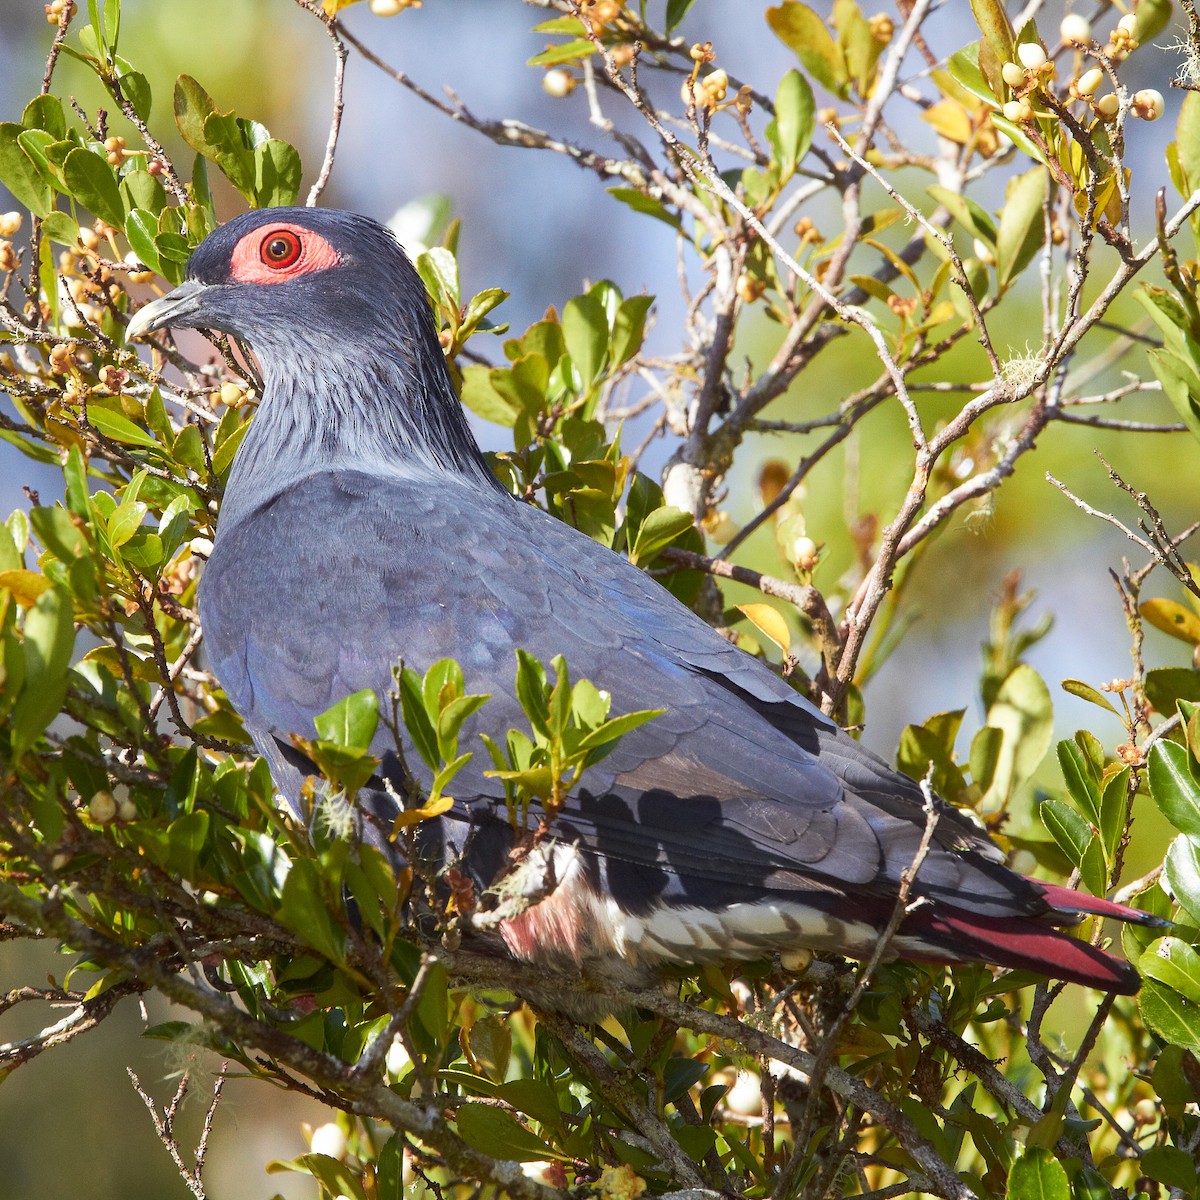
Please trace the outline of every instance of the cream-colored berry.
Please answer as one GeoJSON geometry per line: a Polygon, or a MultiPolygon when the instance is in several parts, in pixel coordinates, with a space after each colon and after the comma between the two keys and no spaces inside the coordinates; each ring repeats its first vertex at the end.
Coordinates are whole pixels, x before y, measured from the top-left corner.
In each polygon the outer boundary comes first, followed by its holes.
{"type": "Polygon", "coordinates": [[[128,823],[134,821],[139,815],[136,803],[127,795],[121,798],[117,804],[117,819],[122,823],[128,823]]]}
{"type": "Polygon", "coordinates": [[[1164,114],[1165,102],[1163,94],[1155,89],[1143,89],[1135,93],[1131,102],[1131,113],[1135,116],[1148,121],[1156,120],[1164,114]]]}
{"type": "Polygon", "coordinates": [[[0,215],[0,238],[10,238],[16,234],[20,228],[22,221],[21,212],[11,211],[0,215]]]}
{"type": "Polygon", "coordinates": [[[554,68],[545,73],[542,80],[542,88],[550,96],[556,98],[563,98],[571,94],[577,85],[575,78],[571,73],[561,68],[554,68]]]}
{"type": "Polygon", "coordinates": [[[1118,31],[1130,37],[1136,36],[1138,23],[1136,15],[1131,12],[1122,16],[1118,22],[1117,27],[1118,31]]]}
{"type": "Polygon", "coordinates": [[[1097,67],[1083,72],[1075,83],[1075,90],[1078,95],[1088,97],[1093,96],[1104,80],[1104,73],[1101,68],[1097,67]]]}
{"type": "Polygon", "coordinates": [[[891,17],[886,13],[881,12],[869,18],[868,24],[872,37],[877,41],[885,45],[890,42],[894,34],[894,23],[891,17]]]}
{"type": "Polygon", "coordinates": [[[1091,40],[1092,30],[1090,21],[1080,13],[1070,13],[1063,18],[1060,24],[1060,34],[1063,41],[1069,44],[1082,45],[1087,43],[1091,40]]]}
{"type": "Polygon", "coordinates": [[[1009,87],[1020,87],[1025,81],[1025,70],[1015,62],[1006,62],[1002,65],[1001,74],[1004,81],[1009,87]]]}
{"type": "Polygon", "coordinates": [[[348,1148],[348,1140],[345,1132],[338,1124],[331,1122],[316,1127],[313,1131],[310,1145],[313,1153],[326,1155],[332,1158],[341,1160],[346,1155],[348,1148]]]}
{"type": "Polygon", "coordinates": [[[1005,103],[1002,107],[1002,112],[1005,119],[1015,124],[1020,122],[1029,106],[1022,101],[1013,100],[1005,103]]]}
{"type": "Polygon", "coordinates": [[[978,238],[973,239],[973,252],[975,257],[985,264],[991,266],[995,265],[996,260],[993,252],[990,246],[978,238]]]}
{"type": "Polygon", "coordinates": [[[1120,102],[1118,96],[1113,93],[1108,93],[1100,98],[1096,103],[1096,108],[1099,114],[1106,120],[1114,118],[1118,113],[1120,106],[1120,102]]]}
{"type": "Polygon", "coordinates": [[[111,793],[107,791],[100,791],[93,796],[89,804],[89,814],[92,820],[99,824],[108,824],[116,818],[117,812],[117,804],[111,793]]]}
{"type": "Polygon", "coordinates": [[[1043,47],[1038,43],[1023,43],[1015,48],[1018,60],[1023,67],[1029,70],[1038,70],[1046,64],[1047,56],[1043,47]]]}

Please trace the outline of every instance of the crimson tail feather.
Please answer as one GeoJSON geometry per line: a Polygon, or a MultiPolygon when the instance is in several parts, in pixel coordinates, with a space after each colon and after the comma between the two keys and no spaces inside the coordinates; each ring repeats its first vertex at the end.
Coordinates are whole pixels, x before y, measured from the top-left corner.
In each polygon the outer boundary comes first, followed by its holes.
{"type": "MultiPolygon", "coordinates": [[[[927,910],[914,912],[905,926],[905,936],[918,935],[928,948],[928,959],[939,962],[938,951],[944,947],[946,958],[939,961],[985,961],[997,966],[1030,970],[1052,978],[1123,994],[1134,994],[1142,981],[1135,967],[1034,917],[982,918],[960,910],[944,909],[936,912],[927,910]]],[[[1111,908],[1124,907],[1103,901],[1111,908]]]]}
{"type": "Polygon", "coordinates": [[[1063,886],[1038,882],[1044,897],[1055,911],[1066,919],[1066,923],[1076,923],[1088,915],[1111,917],[1121,921],[1140,925],[1165,928],[1170,926],[1171,922],[1138,909],[1106,899],[1084,894],[1063,886]]]}

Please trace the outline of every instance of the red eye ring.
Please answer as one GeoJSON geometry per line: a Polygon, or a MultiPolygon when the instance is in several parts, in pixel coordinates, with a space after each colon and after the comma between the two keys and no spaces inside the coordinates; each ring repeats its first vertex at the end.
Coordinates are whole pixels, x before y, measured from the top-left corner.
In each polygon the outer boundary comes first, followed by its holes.
{"type": "Polygon", "coordinates": [[[268,267],[274,270],[284,270],[294,265],[301,256],[302,248],[300,238],[290,229],[273,229],[266,234],[260,244],[260,260],[268,267]]]}

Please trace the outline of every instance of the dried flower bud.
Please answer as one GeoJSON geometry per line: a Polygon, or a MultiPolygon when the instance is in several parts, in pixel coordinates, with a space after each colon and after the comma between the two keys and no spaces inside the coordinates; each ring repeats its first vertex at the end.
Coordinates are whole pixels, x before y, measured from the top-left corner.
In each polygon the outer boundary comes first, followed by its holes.
{"type": "Polygon", "coordinates": [[[695,43],[690,49],[689,54],[694,62],[701,63],[705,63],[713,61],[715,57],[712,42],[695,43]]]}
{"type": "Polygon", "coordinates": [[[1060,24],[1060,34],[1063,41],[1069,44],[1080,45],[1086,44],[1091,40],[1092,32],[1090,21],[1080,13],[1070,13],[1063,18],[1060,24]]]}
{"type": "Polygon", "coordinates": [[[50,369],[56,374],[66,374],[74,365],[74,352],[75,348],[73,343],[63,343],[54,346],[51,350],[49,356],[50,369]]]}
{"type": "Polygon", "coordinates": [[[1021,44],[1016,47],[1017,59],[1023,67],[1029,70],[1038,70],[1046,64],[1047,60],[1046,50],[1039,43],[1030,42],[1021,44]]]}
{"type": "Polygon", "coordinates": [[[107,161],[114,166],[120,166],[125,156],[125,141],[123,137],[114,135],[107,138],[103,144],[107,161]]]}
{"type": "Polygon", "coordinates": [[[890,42],[894,34],[894,23],[889,14],[880,12],[868,19],[868,24],[872,37],[877,41],[885,45],[890,42]]]}
{"type": "Polygon", "coordinates": [[[98,374],[99,381],[103,387],[114,394],[120,393],[129,379],[129,374],[126,370],[110,365],[103,366],[98,374]]]}
{"type": "Polygon", "coordinates": [[[16,269],[18,262],[17,255],[11,243],[6,240],[0,240],[0,271],[5,272],[10,272],[16,269]]]}

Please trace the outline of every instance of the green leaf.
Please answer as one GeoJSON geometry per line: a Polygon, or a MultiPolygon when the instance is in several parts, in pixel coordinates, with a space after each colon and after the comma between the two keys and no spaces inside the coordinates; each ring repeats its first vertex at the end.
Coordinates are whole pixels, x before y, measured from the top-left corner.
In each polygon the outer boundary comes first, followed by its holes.
{"type": "Polygon", "coordinates": [[[1061,684],[1062,689],[1067,692],[1109,711],[1115,715],[1120,716],[1117,710],[1103,693],[1091,685],[1083,681],[1075,679],[1064,679],[1061,684]]]}
{"type": "Polygon", "coordinates": [[[672,33],[684,19],[695,0],[668,0],[666,11],[665,25],[667,34],[672,33]]]}
{"type": "Polygon", "coordinates": [[[43,217],[50,211],[53,194],[50,184],[18,142],[18,137],[26,131],[22,125],[10,122],[0,124],[0,180],[18,202],[36,216],[43,217]]]}
{"type": "Polygon", "coordinates": [[[767,10],[767,22],[777,37],[795,53],[808,73],[833,94],[845,99],[849,91],[849,75],[843,54],[822,18],[810,7],[796,0],[785,0],[778,6],[767,10]]]}
{"type": "Polygon", "coordinates": [[[1165,875],[1173,896],[1195,924],[1200,925],[1200,841],[1185,834],[1180,834],[1169,847],[1165,861],[1165,875]]]}
{"type": "Polygon", "coordinates": [[[71,196],[96,216],[119,229],[124,227],[125,211],[115,169],[100,155],[81,147],[73,150],[67,155],[63,165],[64,182],[71,196]]]}
{"type": "Polygon", "coordinates": [[[67,691],[67,674],[74,648],[75,636],[71,595],[65,588],[55,585],[41,595],[27,612],[24,625],[24,683],[14,705],[11,718],[11,740],[13,757],[18,758],[38,739],[60,710],[67,691]]]}
{"type": "Polygon", "coordinates": [[[65,116],[61,101],[53,94],[44,94],[33,98],[26,106],[22,114],[21,123],[26,129],[41,129],[50,134],[55,141],[63,141],[67,136],[67,128],[65,116]]]}
{"type": "Polygon", "coordinates": [[[785,74],[777,90],[775,100],[775,120],[768,128],[768,136],[776,152],[781,174],[785,178],[792,174],[811,146],[815,127],[815,102],[811,88],[806,79],[793,68],[785,74]]]}
{"type": "Polygon", "coordinates": [[[119,84],[122,95],[128,100],[138,117],[144,122],[149,121],[152,105],[152,96],[150,84],[146,77],[138,71],[129,70],[120,76],[119,84]]]}
{"type": "Polygon", "coordinates": [[[434,247],[418,256],[415,266],[435,305],[458,309],[460,302],[460,282],[458,264],[454,255],[445,247],[434,247]]]}
{"type": "Polygon", "coordinates": [[[232,431],[215,449],[212,460],[212,472],[219,479],[224,481],[233,464],[238,448],[249,430],[252,422],[248,420],[243,422],[232,431]]]}
{"type": "Polygon", "coordinates": [[[1110,866],[1115,863],[1120,840],[1124,832],[1129,796],[1129,783],[1130,769],[1126,767],[1110,775],[1104,786],[1100,808],[1100,828],[1106,863],[1110,866]]]}
{"type": "Polygon", "coordinates": [[[586,60],[596,49],[590,40],[579,38],[568,42],[550,47],[529,59],[526,65],[545,67],[586,60]]]}
{"type": "Polygon", "coordinates": [[[1188,668],[1157,668],[1146,673],[1146,696],[1153,709],[1162,715],[1173,715],[1176,710],[1176,702],[1180,699],[1200,704],[1200,670],[1188,668]]]}
{"type": "Polygon", "coordinates": [[[1052,798],[1047,798],[1038,806],[1038,814],[1043,824],[1063,851],[1071,865],[1077,867],[1081,864],[1094,835],[1091,827],[1074,809],[1052,798]]]}
{"type": "Polygon", "coordinates": [[[1014,36],[1012,26],[1001,0],[971,0],[971,7],[977,23],[987,43],[1000,62],[1012,61],[1014,54],[1014,36]]]}
{"type": "Polygon", "coordinates": [[[1147,947],[1138,962],[1138,967],[1143,976],[1154,979],[1174,989],[1193,1003],[1200,1004],[1200,952],[1178,937],[1168,936],[1158,938],[1147,947]]]}
{"type": "Polygon", "coordinates": [[[665,505],[648,513],[638,528],[630,552],[630,561],[637,565],[644,565],[674,539],[693,527],[693,519],[691,515],[670,505],[665,505]]]}
{"type": "Polygon", "coordinates": [[[995,252],[998,286],[1002,292],[1017,278],[1042,246],[1045,234],[1045,224],[1043,207],[1046,196],[1047,169],[1039,166],[1011,181],[1006,190],[1005,204],[1001,214],[995,252]]]}
{"type": "Polygon", "coordinates": [[[1145,980],[1138,996],[1138,1005],[1147,1027],[1157,1036],[1169,1043],[1189,1050],[1194,1054],[1200,1055],[1200,1008],[1173,989],[1153,980],[1145,980]]]}
{"type": "Polygon", "coordinates": [[[160,262],[155,241],[157,230],[157,222],[151,213],[139,208],[135,208],[130,211],[125,223],[125,232],[131,248],[145,266],[156,272],[160,272],[160,262]]]}
{"type": "Polygon", "coordinates": [[[588,390],[601,373],[607,356],[609,337],[609,322],[602,302],[593,291],[567,301],[562,316],[562,328],[567,350],[580,377],[582,390],[588,390]]]}
{"type": "MultiPolygon", "coordinates": [[[[1198,1179],[1198,1171],[1195,1159],[1185,1151],[1173,1146],[1160,1145],[1150,1148],[1138,1159],[1138,1166],[1141,1173],[1150,1179],[1168,1186],[1174,1194],[1181,1191],[1194,1196],[1198,1179]]],[[[1154,5],[1144,4],[1138,7],[1139,19],[1143,8],[1150,8],[1154,5]]]]}
{"type": "Polygon", "coordinates": [[[653,217],[677,229],[681,229],[681,221],[678,214],[669,210],[660,198],[647,194],[639,189],[628,187],[615,187],[607,189],[608,193],[616,199],[636,211],[653,217]]]}
{"type": "Polygon", "coordinates": [[[370,747],[377,728],[379,715],[378,698],[373,690],[365,689],[348,695],[314,718],[314,724],[320,738],[341,748],[365,752],[370,747]]]}
{"type": "Polygon", "coordinates": [[[990,215],[977,203],[964,195],[939,185],[932,185],[927,188],[928,193],[943,207],[972,235],[994,249],[997,236],[996,228],[990,215]]]}
{"type": "Polygon", "coordinates": [[[302,858],[294,862],[283,885],[281,905],[277,916],[280,921],[305,942],[335,962],[342,962],[345,952],[345,933],[334,921],[324,900],[318,868],[311,859],[302,858]]]}
{"type": "Polygon", "coordinates": [[[95,405],[90,405],[87,414],[88,424],[100,433],[114,441],[135,446],[158,448],[158,444],[153,437],[123,415],[112,410],[95,405]]]}
{"type": "MultiPolygon", "coordinates": [[[[1155,375],[1172,405],[1193,436],[1200,438],[1200,385],[1195,370],[1178,355],[1169,351],[1151,348],[1147,352],[1147,359],[1155,375]]],[[[1165,631],[1174,634],[1172,629],[1165,631]]]]}
{"type": "Polygon", "coordinates": [[[1070,1185],[1066,1172],[1053,1153],[1049,1149],[1036,1148],[1027,1150],[1011,1166],[1007,1179],[1006,1200],[1070,1200],[1070,1185]]]}
{"type": "Polygon", "coordinates": [[[439,753],[433,724],[425,706],[422,678],[414,669],[405,667],[401,673],[400,682],[401,712],[405,727],[419,754],[430,768],[436,769],[439,764],[439,753]]]}
{"type": "Polygon", "coordinates": [[[455,1116],[459,1135],[473,1149],[498,1159],[521,1162],[561,1159],[569,1161],[567,1157],[557,1153],[550,1146],[519,1123],[515,1117],[503,1110],[479,1104],[466,1104],[459,1107],[455,1116]]]}
{"type": "Polygon", "coordinates": [[[1184,746],[1161,738],[1151,749],[1149,757],[1149,782],[1151,795],[1155,803],[1175,829],[1182,833],[1200,837],[1200,787],[1190,767],[1188,750],[1184,746]]]}
{"type": "Polygon", "coordinates": [[[1078,743],[1073,740],[1066,739],[1058,743],[1057,752],[1061,770],[1069,793],[1078,808],[1093,825],[1098,825],[1100,816],[1100,805],[1101,799],[1099,787],[1089,767],[1087,758],[1078,743]]]}
{"type": "Polygon", "coordinates": [[[611,358],[614,364],[623,364],[636,355],[642,346],[647,316],[654,303],[654,297],[649,295],[636,295],[622,301],[613,322],[611,358]]]}
{"type": "Polygon", "coordinates": [[[1003,730],[1004,738],[988,798],[1007,799],[1014,790],[1033,775],[1049,747],[1053,730],[1053,709],[1049,692],[1044,682],[1032,667],[1022,663],[1014,669],[1003,682],[988,713],[987,724],[1003,730]]]}
{"type": "Polygon", "coordinates": [[[256,146],[254,151],[255,193],[256,207],[290,206],[296,203],[301,182],[302,168],[300,156],[294,147],[285,141],[274,139],[269,139],[256,146]]]}

